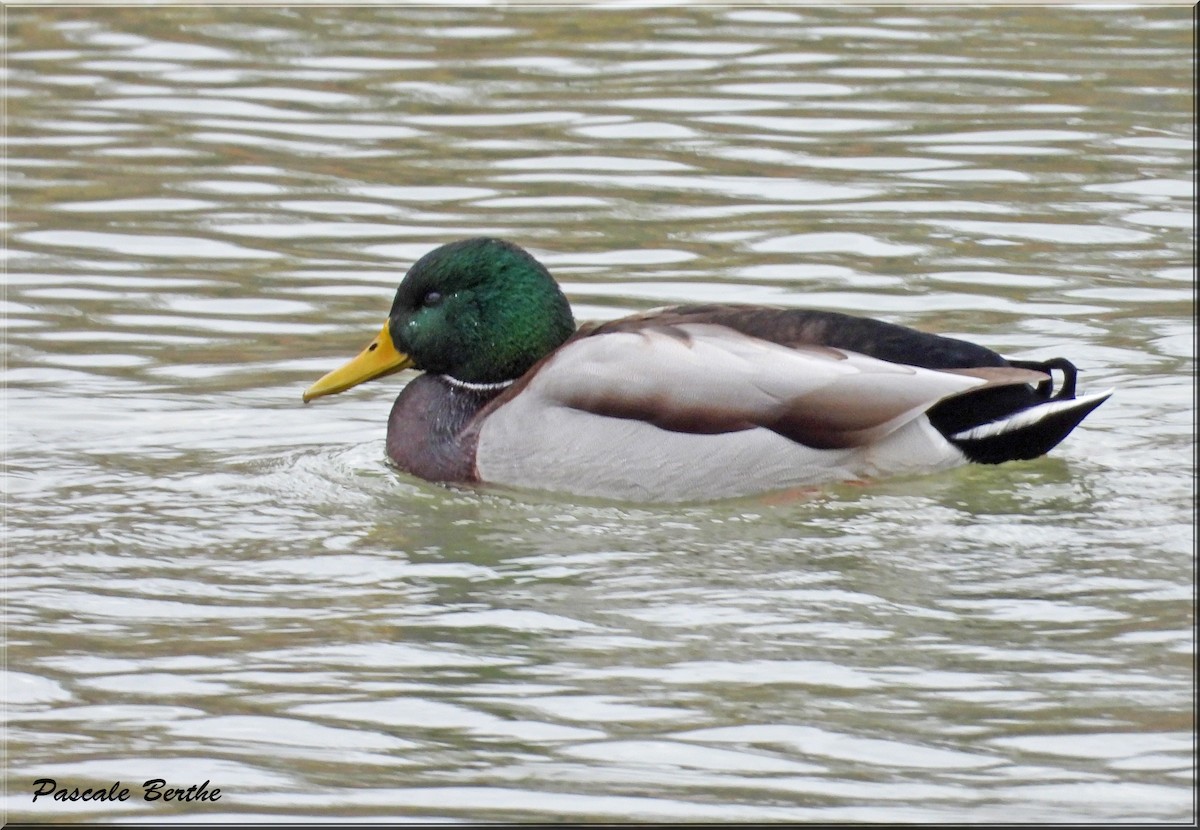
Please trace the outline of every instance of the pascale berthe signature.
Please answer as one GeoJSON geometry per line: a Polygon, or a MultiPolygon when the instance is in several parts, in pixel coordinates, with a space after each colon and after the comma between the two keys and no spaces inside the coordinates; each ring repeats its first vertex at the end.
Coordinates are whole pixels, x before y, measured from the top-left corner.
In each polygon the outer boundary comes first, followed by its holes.
{"type": "MultiPolygon", "coordinates": [[[[131,788],[122,786],[119,780],[106,787],[98,786],[83,788],[67,785],[60,787],[57,781],[51,778],[41,778],[34,781],[33,798],[35,804],[39,798],[49,798],[61,802],[81,802],[128,801],[131,796],[131,788]]],[[[210,786],[210,781],[206,780],[201,784],[168,787],[165,779],[155,778],[144,781],[141,786],[141,799],[148,802],[216,802],[221,796],[220,788],[210,786]]]]}

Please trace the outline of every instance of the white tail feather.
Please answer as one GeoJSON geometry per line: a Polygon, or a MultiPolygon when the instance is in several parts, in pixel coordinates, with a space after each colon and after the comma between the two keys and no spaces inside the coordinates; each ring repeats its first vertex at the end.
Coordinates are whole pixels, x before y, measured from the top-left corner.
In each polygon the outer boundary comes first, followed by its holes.
{"type": "Polygon", "coordinates": [[[978,440],[1015,431],[1032,425],[1054,414],[1096,403],[1110,396],[1115,390],[1109,389],[1103,392],[1068,400],[1047,402],[1018,412],[1006,418],[980,425],[951,436],[952,440],[978,440]]]}

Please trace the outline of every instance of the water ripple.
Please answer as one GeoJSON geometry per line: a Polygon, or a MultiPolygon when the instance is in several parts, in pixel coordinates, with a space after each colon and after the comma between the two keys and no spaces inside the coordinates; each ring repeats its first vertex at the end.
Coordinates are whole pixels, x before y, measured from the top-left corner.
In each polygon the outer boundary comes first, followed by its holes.
{"type": "MultiPolygon", "coordinates": [[[[1108,822],[1193,820],[1194,305],[1190,16],[1181,8],[1004,10],[821,8],[191,8],[9,8],[5,281],[7,474],[7,742],[14,780],[48,776],[83,786],[156,777],[223,787],[222,801],[175,815],[223,823],[311,815],[385,821],[1108,822]],[[299,393],[377,332],[402,271],[438,243],[483,233],[507,236],[531,249],[562,282],[579,318],[611,318],[667,302],[759,302],[861,313],[978,342],[1018,358],[1070,357],[1088,390],[1114,385],[1119,392],[1048,458],[926,477],[668,509],[427,483],[396,473],[382,457],[387,410],[407,376],[385,379],[306,408],[299,393]]],[[[2,806],[23,821],[162,818],[154,804],[35,803],[14,790],[2,806]]]]}

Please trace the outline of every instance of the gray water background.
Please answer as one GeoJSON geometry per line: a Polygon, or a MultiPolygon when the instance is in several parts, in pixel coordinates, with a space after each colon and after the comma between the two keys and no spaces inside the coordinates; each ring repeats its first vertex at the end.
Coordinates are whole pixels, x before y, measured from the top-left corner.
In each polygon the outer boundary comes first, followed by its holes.
{"type": "Polygon", "coordinates": [[[142,8],[6,8],[5,388],[7,797],[9,819],[356,820],[1045,821],[1194,820],[1194,96],[1191,8],[741,7],[622,8],[142,8]],[[377,332],[403,270],[432,246],[476,233],[505,236],[533,250],[561,280],[580,319],[613,317],[675,301],[747,301],[852,312],[974,340],[1013,357],[1073,359],[1086,392],[1114,386],[1118,393],[1046,459],[793,496],[662,508],[430,486],[383,464],[384,422],[402,375],[305,407],[299,393],[377,332]],[[135,797],[124,804],[31,803],[33,778],[74,786],[133,784],[135,797]],[[220,802],[164,806],[139,799],[142,780],[221,787],[220,802]]]}

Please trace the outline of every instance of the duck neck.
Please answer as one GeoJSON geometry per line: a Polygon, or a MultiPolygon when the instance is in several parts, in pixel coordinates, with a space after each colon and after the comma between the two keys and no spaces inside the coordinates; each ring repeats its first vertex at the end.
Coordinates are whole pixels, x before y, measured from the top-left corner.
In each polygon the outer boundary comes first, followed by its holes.
{"type": "Polygon", "coordinates": [[[390,460],[403,470],[428,480],[447,482],[473,482],[478,480],[475,464],[477,431],[471,428],[474,416],[513,382],[489,383],[469,383],[446,376],[426,373],[417,377],[403,389],[393,405],[388,423],[386,449],[390,460]]]}

